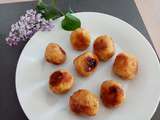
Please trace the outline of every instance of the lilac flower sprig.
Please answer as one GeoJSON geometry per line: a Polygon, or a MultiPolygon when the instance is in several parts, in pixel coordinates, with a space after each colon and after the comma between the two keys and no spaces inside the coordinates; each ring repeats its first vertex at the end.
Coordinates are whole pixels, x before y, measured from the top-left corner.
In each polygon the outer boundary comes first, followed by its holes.
{"type": "Polygon", "coordinates": [[[19,20],[19,21],[14,24],[11,25],[11,32],[10,30],[9,35],[6,39],[7,44],[11,46],[13,46],[17,45],[20,41],[24,41],[28,40],[38,31],[50,31],[54,26],[53,21],[51,20],[47,20],[43,18],[41,13],[37,13],[37,11],[32,9],[26,11],[25,15],[21,16],[19,20]]]}
{"type": "Polygon", "coordinates": [[[19,21],[14,24],[11,25],[11,32],[10,30],[9,35],[6,39],[7,44],[11,46],[15,46],[16,45],[21,41],[26,41],[30,39],[37,31],[50,31],[54,26],[52,21],[62,16],[64,16],[64,18],[61,22],[61,26],[64,30],[71,31],[81,27],[81,22],[78,18],[71,14],[74,12],[70,9],[66,12],[65,13],[60,10],[56,7],[56,0],[51,0],[51,4],[50,6],[43,2],[45,1],[41,0],[38,0],[36,8],[36,10],[31,9],[26,11],[25,15],[21,16],[19,20],[19,21]]]}

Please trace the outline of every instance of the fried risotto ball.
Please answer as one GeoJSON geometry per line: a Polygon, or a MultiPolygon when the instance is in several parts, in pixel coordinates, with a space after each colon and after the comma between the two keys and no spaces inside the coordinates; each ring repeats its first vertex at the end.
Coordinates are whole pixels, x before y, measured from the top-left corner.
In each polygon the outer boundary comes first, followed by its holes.
{"type": "Polygon", "coordinates": [[[125,80],[128,80],[126,79],[130,80],[134,78],[138,71],[138,62],[136,57],[128,53],[123,52],[123,53],[118,54],[116,57],[115,61],[113,65],[113,72],[120,77],[125,80]]]}
{"type": "Polygon", "coordinates": [[[96,69],[99,63],[99,61],[97,57],[97,56],[92,53],[87,51],[88,52],[85,52],[79,56],[74,59],[74,63],[76,70],[77,71],[79,75],[84,76],[88,76],[92,74],[96,69]]]}
{"type": "Polygon", "coordinates": [[[52,92],[59,94],[64,93],[70,90],[73,85],[74,81],[74,79],[70,72],[66,70],[58,70],[54,72],[50,75],[49,84],[49,86],[52,92]]]}
{"type": "Polygon", "coordinates": [[[92,116],[96,115],[97,111],[98,113],[99,107],[99,101],[97,97],[92,93],[89,91],[85,89],[81,89],[73,93],[73,95],[71,96],[70,97],[69,103],[70,107],[71,110],[76,113],[79,114],[90,116],[92,116]]]}
{"type": "Polygon", "coordinates": [[[70,39],[72,46],[75,50],[79,50],[79,51],[87,49],[89,47],[91,36],[90,38],[90,34],[86,29],[82,28],[79,28],[77,29],[71,33],[70,39]]]}
{"type": "Polygon", "coordinates": [[[99,60],[103,61],[107,61],[109,59],[114,55],[115,51],[115,47],[111,37],[106,35],[102,35],[98,37],[97,37],[95,41],[94,42],[93,49],[94,47],[94,52],[97,56],[99,59],[99,60]]]}
{"type": "Polygon", "coordinates": [[[58,44],[54,43],[49,43],[46,49],[45,53],[45,57],[46,61],[48,61],[50,63],[57,65],[64,63],[66,59],[66,53],[65,52],[58,44]]]}
{"type": "Polygon", "coordinates": [[[122,87],[119,83],[116,82],[111,80],[106,80],[108,81],[104,81],[102,84],[100,89],[100,93],[101,99],[105,106],[109,108],[117,107],[123,103],[125,99],[125,95],[124,91],[122,87]]]}

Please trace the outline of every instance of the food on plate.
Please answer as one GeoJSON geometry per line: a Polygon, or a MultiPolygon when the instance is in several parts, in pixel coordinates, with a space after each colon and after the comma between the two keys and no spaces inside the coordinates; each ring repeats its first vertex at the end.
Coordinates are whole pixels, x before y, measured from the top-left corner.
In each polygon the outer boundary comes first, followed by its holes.
{"type": "Polygon", "coordinates": [[[114,54],[115,53],[115,49],[114,42],[113,42],[111,37],[106,35],[102,35],[98,37],[97,37],[95,41],[94,42],[93,49],[94,47],[94,52],[97,56],[99,59],[99,60],[104,61],[106,61],[111,58],[114,54]]]}
{"type": "Polygon", "coordinates": [[[89,91],[85,89],[81,89],[73,93],[73,95],[71,96],[70,97],[69,103],[70,107],[71,110],[76,113],[79,114],[91,116],[97,115],[95,114],[98,112],[99,108],[99,101],[97,97],[92,93],[89,91]]]}
{"type": "Polygon", "coordinates": [[[74,79],[70,72],[66,70],[58,70],[54,72],[50,75],[49,84],[49,86],[52,92],[59,94],[67,92],[69,90],[70,90],[74,83],[74,79]]]}
{"type": "Polygon", "coordinates": [[[116,56],[115,61],[113,65],[113,72],[117,75],[121,77],[123,79],[130,80],[134,78],[138,71],[138,61],[136,57],[128,53],[124,52],[122,53],[120,53],[116,56]]]}
{"type": "Polygon", "coordinates": [[[92,74],[96,69],[99,63],[99,61],[96,55],[92,53],[87,51],[88,52],[85,52],[79,56],[74,59],[74,63],[76,70],[77,71],[79,75],[84,76],[88,76],[92,74]]]}
{"type": "Polygon", "coordinates": [[[100,94],[102,101],[106,107],[113,108],[113,107],[117,107],[123,103],[125,99],[125,94],[123,89],[121,85],[118,83],[114,81],[110,80],[106,81],[104,81],[101,86],[100,90],[100,94]]]}
{"type": "Polygon", "coordinates": [[[88,48],[90,44],[90,38],[91,40],[90,34],[86,29],[82,28],[79,28],[75,30],[71,33],[70,39],[72,46],[75,50],[84,50],[88,48]]]}
{"type": "Polygon", "coordinates": [[[57,65],[64,63],[66,59],[66,53],[65,52],[58,44],[54,43],[49,43],[46,49],[45,53],[45,57],[46,61],[48,61],[50,63],[57,65]]]}

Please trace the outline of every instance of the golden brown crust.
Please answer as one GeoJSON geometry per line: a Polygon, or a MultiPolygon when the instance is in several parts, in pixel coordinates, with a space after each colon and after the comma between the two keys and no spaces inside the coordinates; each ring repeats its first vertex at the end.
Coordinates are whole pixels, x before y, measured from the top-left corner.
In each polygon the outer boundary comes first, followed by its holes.
{"type": "Polygon", "coordinates": [[[49,86],[52,91],[59,94],[62,93],[64,93],[71,89],[72,85],[73,87],[74,80],[72,75],[66,70],[60,70],[53,72],[50,76],[49,82],[49,86]]]}
{"type": "Polygon", "coordinates": [[[98,99],[94,94],[89,91],[85,89],[81,89],[75,92],[74,93],[70,98],[69,103],[70,107],[72,111],[78,114],[89,115],[87,116],[92,116],[96,115],[97,111],[98,113],[99,107],[99,103],[98,99]]]}
{"type": "Polygon", "coordinates": [[[114,81],[110,80],[106,81],[104,81],[101,86],[100,94],[102,101],[106,107],[112,108],[113,107],[117,107],[123,103],[125,98],[125,94],[123,89],[120,84],[114,81]]]}
{"type": "Polygon", "coordinates": [[[88,76],[92,74],[96,69],[99,63],[99,61],[97,57],[97,56],[90,52],[84,52],[84,53],[74,59],[74,63],[76,70],[79,74],[79,75],[84,76],[88,76]]]}
{"type": "Polygon", "coordinates": [[[71,33],[70,39],[72,46],[75,50],[84,50],[88,48],[90,43],[90,36],[89,32],[85,29],[81,28],[79,28],[77,29],[71,33]]]}
{"type": "Polygon", "coordinates": [[[66,53],[65,52],[58,44],[54,43],[49,43],[46,49],[45,53],[45,57],[46,61],[48,61],[50,63],[57,65],[64,63],[66,59],[66,53]]]}
{"type": "Polygon", "coordinates": [[[106,35],[102,35],[98,37],[97,37],[94,43],[94,53],[96,54],[99,59],[99,60],[106,61],[112,57],[115,53],[115,47],[111,37],[110,37],[106,35]]]}
{"type": "Polygon", "coordinates": [[[118,54],[116,57],[115,61],[113,65],[113,72],[119,76],[123,79],[126,80],[130,80],[134,78],[138,71],[138,62],[135,56],[131,55],[132,54],[124,53],[125,52],[118,54]]]}

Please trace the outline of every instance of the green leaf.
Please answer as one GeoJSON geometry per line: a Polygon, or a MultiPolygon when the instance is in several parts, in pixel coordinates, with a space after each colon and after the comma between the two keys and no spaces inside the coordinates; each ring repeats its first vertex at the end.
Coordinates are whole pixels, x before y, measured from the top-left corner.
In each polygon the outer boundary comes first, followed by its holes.
{"type": "Polygon", "coordinates": [[[37,12],[41,13],[42,15],[46,20],[53,19],[53,20],[63,15],[60,13],[61,12],[57,10],[56,5],[56,0],[52,0],[51,3],[51,7],[50,7],[46,4],[42,1],[44,0],[38,0],[38,2],[36,8],[37,12]]]}
{"type": "Polygon", "coordinates": [[[47,20],[52,19],[53,19],[53,20],[61,16],[62,15],[58,12],[60,11],[58,11],[54,8],[50,8],[52,9],[49,9],[47,13],[46,12],[45,17],[47,20]]]}
{"type": "Polygon", "coordinates": [[[66,13],[65,17],[62,21],[61,25],[64,30],[71,31],[76,29],[80,27],[81,27],[81,21],[76,17],[72,15],[70,14],[72,13],[67,12],[69,13],[66,13]]]}
{"type": "Polygon", "coordinates": [[[38,2],[36,8],[37,12],[41,13],[43,17],[47,20],[51,19],[55,20],[53,19],[59,18],[59,17],[64,15],[65,16],[65,17],[61,24],[63,29],[65,30],[72,31],[70,30],[75,30],[77,28],[81,27],[81,23],[79,19],[76,17],[70,14],[74,12],[71,9],[71,8],[64,14],[64,12],[63,12],[57,8],[56,7],[56,1],[58,0],[51,0],[51,4],[50,8],[47,4],[45,4],[43,0],[38,0],[38,2]]]}
{"type": "Polygon", "coordinates": [[[37,11],[43,14],[46,14],[44,13],[48,11],[48,8],[47,4],[44,3],[43,0],[38,0],[36,8],[37,11]]]}
{"type": "Polygon", "coordinates": [[[43,2],[43,0],[38,0],[36,7],[37,12],[42,14],[43,17],[46,18],[46,13],[48,13],[48,5],[43,2]]]}

